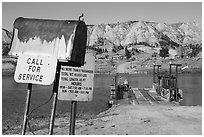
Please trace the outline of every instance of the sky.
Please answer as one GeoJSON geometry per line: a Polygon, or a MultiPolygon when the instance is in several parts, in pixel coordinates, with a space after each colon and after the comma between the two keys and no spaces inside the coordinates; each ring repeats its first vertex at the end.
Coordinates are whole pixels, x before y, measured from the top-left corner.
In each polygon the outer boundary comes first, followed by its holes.
{"type": "Polygon", "coordinates": [[[169,23],[187,22],[191,22],[196,21],[194,22],[202,23],[202,2],[75,2],[77,3],[71,2],[12,2],[2,2],[2,27],[6,29],[11,31],[13,26],[13,22],[14,22],[16,18],[21,17],[45,19],[68,20],[77,20],[81,13],[84,13],[84,20],[86,24],[102,24],[122,22],[129,21],[146,21],[164,23],[171,24],[169,23]]]}

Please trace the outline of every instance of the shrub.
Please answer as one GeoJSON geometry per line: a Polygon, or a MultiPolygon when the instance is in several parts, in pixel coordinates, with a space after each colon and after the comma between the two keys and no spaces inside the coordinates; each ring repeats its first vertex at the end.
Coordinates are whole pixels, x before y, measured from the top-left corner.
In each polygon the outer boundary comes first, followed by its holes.
{"type": "Polygon", "coordinates": [[[131,54],[128,50],[126,46],[125,48],[125,54],[128,60],[131,56],[131,54]]]}
{"type": "Polygon", "coordinates": [[[197,44],[195,45],[190,44],[189,47],[190,48],[190,52],[187,53],[187,57],[188,55],[191,59],[191,57],[196,57],[201,50],[202,52],[202,45],[197,44]]]}
{"type": "Polygon", "coordinates": [[[166,47],[162,47],[162,48],[159,53],[160,56],[165,58],[169,56],[169,49],[166,47]]]}

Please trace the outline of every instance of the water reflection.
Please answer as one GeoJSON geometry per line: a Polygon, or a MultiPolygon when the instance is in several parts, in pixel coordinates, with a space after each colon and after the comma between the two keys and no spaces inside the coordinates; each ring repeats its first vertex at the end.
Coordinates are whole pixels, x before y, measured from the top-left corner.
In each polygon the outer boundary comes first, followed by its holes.
{"type": "MultiPolygon", "coordinates": [[[[178,81],[178,85],[183,91],[184,100],[181,103],[181,105],[202,105],[202,75],[200,74],[180,74],[179,77],[178,81]]],[[[21,101],[25,99],[26,94],[27,84],[21,84],[17,83],[13,80],[13,76],[6,76],[2,77],[2,98],[3,108],[5,103],[6,105],[9,100],[9,99],[16,100],[14,102],[18,103],[18,101],[23,102],[21,101]]],[[[88,104],[93,104],[99,102],[104,102],[100,104],[103,104],[104,108],[102,108],[102,110],[106,109],[106,102],[109,98],[110,85],[113,83],[113,75],[95,75],[94,84],[94,102],[88,104]]],[[[122,77],[129,80],[130,86],[133,87],[143,88],[146,87],[152,87],[152,75],[124,75],[123,73],[122,77]]],[[[34,97],[32,98],[43,98],[43,101],[50,97],[47,95],[51,95],[52,91],[52,85],[50,86],[46,86],[34,85],[33,87],[33,91],[35,94],[39,94],[39,96],[37,95],[33,95],[34,97]]],[[[98,112],[101,110],[99,109],[96,111],[98,112]]]]}
{"type": "Polygon", "coordinates": [[[184,94],[183,93],[184,98],[180,103],[180,105],[187,105],[187,106],[191,105],[195,106],[196,105],[202,105],[202,74],[185,74],[187,75],[181,74],[183,75],[179,75],[179,82],[178,80],[179,88],[181,88],[182,89],[184,94]]]}

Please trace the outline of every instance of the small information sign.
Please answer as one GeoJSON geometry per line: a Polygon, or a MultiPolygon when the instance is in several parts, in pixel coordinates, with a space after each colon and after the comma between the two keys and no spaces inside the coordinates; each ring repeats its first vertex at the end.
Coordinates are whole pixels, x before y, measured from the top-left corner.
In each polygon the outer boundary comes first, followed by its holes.
{"type": "Polygon", "coordinates": [[[17,82],[22,83],[28,83],[44,85],[50,85],[54,81],[56,70],[57,60],[55,57],[47,56],[43,56],[25,55],[21,55],[18,59],[16,68],[14,76],[14,80],[17,82]]]}
{"type": "Polygon", "coordinates": [[[95,60],[93,55],[91,54],[86,54],[85,59],[85,65],[81,67],[62,66],[61,67],[59,83],[58,92],[58,98],[59,100],[76,101],[92,101],[93,97],[93,93],[94,77],[95,60]]]}

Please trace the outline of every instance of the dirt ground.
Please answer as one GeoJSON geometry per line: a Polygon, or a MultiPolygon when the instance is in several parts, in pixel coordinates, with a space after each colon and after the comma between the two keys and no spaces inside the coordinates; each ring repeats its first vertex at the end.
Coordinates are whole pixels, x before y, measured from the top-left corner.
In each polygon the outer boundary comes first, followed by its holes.
{"type": "MultiPolygon", "coordinates": [[[[127,104],[119,105],[114,106],[108,110],[99,114],[96,118],[92,119],[82,120],[76,120],[76,127],[75,134],[78,135],[202,135],[202,106],[190,106],[166,105],[141,105],[135,104],[137,105],[127,104]]],[[[64,135],[69,134],[69,119],[65,118],[58,118],[55,123],[54,134],[60,135],[64,135]]],[[[40,130],[34,132],[39,135],[48,134],[48,129],[40,130]]]]}
{"type": "Polygon", "coordinates": [[[96,120],[93,120],[91,126],[86,126],[79,128],[76,132],[76,134],[92,134],[96,135],[97,134],[102,135],[106,134],[107,135],[111,134],[118,135],[196,135],[202,134],[202,114],[201,107],[194,107],[176,106],[172,106],[154,105],[156,106],[148,105],[129,105],[127,106],[117,106],[104,113],[102,117],[96,120]]]}

